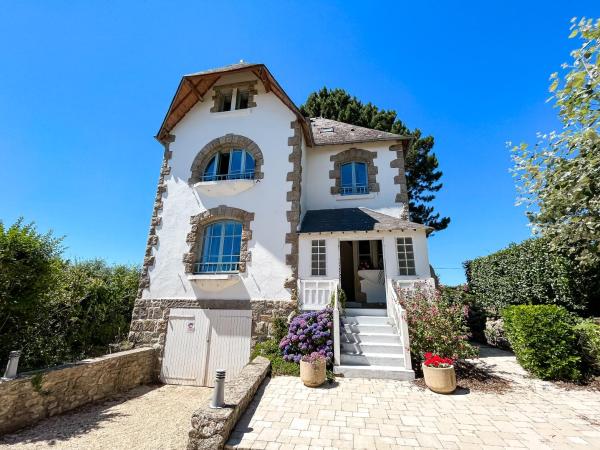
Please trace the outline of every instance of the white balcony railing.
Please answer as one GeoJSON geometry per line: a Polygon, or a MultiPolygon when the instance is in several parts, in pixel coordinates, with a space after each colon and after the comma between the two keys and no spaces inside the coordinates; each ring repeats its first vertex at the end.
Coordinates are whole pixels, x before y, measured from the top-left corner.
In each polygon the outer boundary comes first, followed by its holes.
{"type": "MultiPolygon", "coordinates": [[[[411,370],[412,366],[410,352],[410,341],[408,331],[408,327],[406,311],[402,307],[399,302],[396,292],[395,280],[391,278],[386,278],[386,303],[388,315],[393,321],[397,331],[400,336],[403,347],[406,369],[411,370]]],[[[408,285],[407,288],[411,288],[408,285]]]]}
{"type": "Polygon", "coordinates": [[[299,302],[301,309],[308,310],[317,310],[325,308],[330,304],[333,292],[337,292],[337,288],[339,281],[336,279],[303,279],[298,281],[298,288],[299,302]]]}

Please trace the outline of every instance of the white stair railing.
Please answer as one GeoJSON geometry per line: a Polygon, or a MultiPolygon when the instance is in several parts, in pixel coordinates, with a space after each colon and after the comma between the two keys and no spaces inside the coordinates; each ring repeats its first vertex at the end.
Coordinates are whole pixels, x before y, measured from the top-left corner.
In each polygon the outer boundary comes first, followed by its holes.
{"type": "Polygon", "coordinates": [[[412,367],[410,352],[410,341],[408,331],[407,315],[406,312],[399,303],[393,279],[387,277],[386,282],[386,301],[388,314],[392,319],[397,330],[400,336],[403,348],[405,368],[411,371],[412,367]]]}
{"type": "Polygon", "coordinates": [[[337,284],[334,295],[333,314],[333,335],[334,365],[339,367],[340,363],[340,314],[338,300],[339,302],[337,284]]]}

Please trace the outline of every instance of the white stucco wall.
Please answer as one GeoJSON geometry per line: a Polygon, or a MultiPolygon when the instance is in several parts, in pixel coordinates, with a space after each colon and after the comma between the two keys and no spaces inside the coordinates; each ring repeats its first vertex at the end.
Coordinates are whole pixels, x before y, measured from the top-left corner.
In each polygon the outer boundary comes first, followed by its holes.
{"type": "MultiPolygon", "coordinates": [[[[171,132],[177,137],[171,145],[172,157],[169,163],[172,172],[166,178],[167,191],[163,198],[162,223],[156,231],[160,242],[155,250],[155,263],[150,272],[150,288],[144,294],[144,298],[167,299],[251,299],[290,300],[290,292],[283,287],[285,279],[291,275],[291,269],[285,263],[285,256],[290,250],[290,245],[285,243],[285,235],[289,230],[286,213],[290,206],[285,194],[291,189],[291,182],[286,181],[286,174],[293,169],[288,159],[291,149],[288,145],[288,139],[293,133],[289,123],[297,118],[273,93],[265,93],[262,83],[258,83],[255,99],[257,106],[246,110],[216,113],[210,113],[212,92],[206,93],[204,102],[197,103],[171,132]],[[222,205],[234,207],[256,214],[251,224],[252,236],[249,247],[252,256],[245,273],[240,274],[241,282],[217,292],[203,290],[197,282],[188,280],[182,259],[189,247],[185,238],[190,229],[190,217],[207,209],[222,205]],[[199,151],[212,140],[230,133],[241,135],[254,141],[260,148],[264,157],[264,178],[250,189],[235,195],[220,197],[209,197],[199,193],[188,185],[193,160],[199,151]]],[[[248,73],[222,77],[217,84],[228,84],[252,79],[248,73]]]]}
{"type": "Polygon", "coordinates": [[[394,178],[398,173],[398,169],[390,167],[390,162],[396,158],[396,152],[388,150],[392,142],[377,142],[373,143],[353,144],[307,148],[307,159],[304,172],[306,180],[306,203],[309,210],[315,209],[346,208],[363,206],[392,216],[399,217],[401,212],[401,207],[395,202],[396,194],[400,192],[400,187],[394,183],[394,178]],[[336,182],[329,178],[329,171],[335,168],[330,156],[354,147],[378,153],[373,162],[378,169],[376,179],[380,187],[380,192],[372,193],[367,196],[338,196],[330,194],[330,189],[336,182]]]}
{"type": "Polygon", "coordinates": [[[410,280],[430,278],[430,274],[426,233],[420,230],[408,230],[404,231],[387,231],[363,233],[335,233],[313,234],[301,234],[299,244],[299,279],[339,279],[340,256],[339,241],[344,240],[382,240],[384,263],[384,269],[386,277],[410,280]],[[412,237],[415,257],[415,264],[416,276],[399,276],[396,237],[412,237]],[[321,277],[311,276],[311,243],[312,239],[326,239],[326,275],[321,277]]]}

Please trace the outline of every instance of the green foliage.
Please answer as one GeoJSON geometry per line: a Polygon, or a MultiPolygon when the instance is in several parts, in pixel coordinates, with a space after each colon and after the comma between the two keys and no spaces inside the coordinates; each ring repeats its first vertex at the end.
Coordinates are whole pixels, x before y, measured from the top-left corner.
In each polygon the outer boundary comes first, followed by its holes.
{"type": "Polygon", "coordinates": [[[576,381],[581,378],[581,358],[578,354],[577,341],[577,336],[574,329],[575,317],[564,308],[554,305],[519,305],[508,307],[502,311],[505,329],[512,348],[520,365],[534,375],[542,379],[553,380],[569,380],[576,381]]]}
{"type": "Polygon", "coordinates": [[[288,329],[288,324],[286,319],[280,317],[276,317],[273,321],[273,340],[278,343],[287,335],[288,329]]]}
{"type": "Polygon", "coordinates": [[[596,374],[600,373],[600,325],[599,325],[591,320],[581,320],[574,328],[576,334],[578,339],[578,344],[582,358],[589,371],[596,374]]]}
{"type": "Polygon", "coordinates": [[[139,281],[139,272],[137,268],[125,266],[108,266],[102,261],[71,262],[62,260],[60,242],[49,234],[38,234],[33,225],[24,225],[20,220],[7,230],[0,223],[0,361],[6,361],[9,351],[19,349],[23,351],[20,361],[20,371],[43,368],[101,354],[107,353],[109,344],[118,342],[126,337],[139,281]]]}
{"type": "Polygon", "coordinates": [[[583,19],[579,21],[573,18],[570,38],[578,37],[582,40],[580,48],[571,52],[572,62],[563,64],[562,78],[557,72],[551,75],[550,90],[562,124],[561,131],[541,135],[535,146],[522,144],[513,147],[514,172],[520,196],[518,203],[527,205],[527,214],[535,232],[545,236],[550,250],[562,253],[575,260],[581,267],[582,271],[600,272],[600,194],[600,88],[600,20],[583,19]]]}
{"type": "Polygon", "coordinates": [[[596,297],[600,278],[600,273],[582,272],[579,266],[567,257],[549,250],[549,246],[544,238],[526,240],[519,244],[512,244],[507,248],[487,256],[466,262],[465,265],[469,290],[490,316],[497,317],[503,308],[510,305],[527,304],[555,304],[563,306],[572,311],[585,311],[591,300],[596,297]]]}
{"type": "Polygon", "coordinates": [[[380,109],[370,103],[365,104],[342,89],[334,89],[330,90],[325,87],[319,91],[311,93],[300,109],[305,116],[326,118],[369,128],[405,135],[412,135],[414,140],[406,156],[406,172],[410,214],[411,220],[431,226],[436,230],[441,230],[446,228],[451,220],[447,217],[440,218],[439,212],[434,214],[434,208],[428,205],[434,200],[436,194],[442,187],[441,179],[442,173],[438,168],[439,164],[436,156],[432,151],[434,140],[432,136],[423,137],[421,132],[418,128],[411,132],[397,117],[396,111],[380,109]]]}
{"type": "Polygon", "coordinates": [[[427,352],[431,352],[441,356],[456,359],[471,358],[477,356],[478,350],[467,341],[468,331],[465,321],[465,307],[458,303],[450,303],[439,291],[418,288],[414,290],[398,289],[397,293],[400,303],[407,313],[407,318],[412,359],[416,362],[417,368],[423,360],[423,355],[427,352]]]}
{"type": "Polygon", "coordinates": [[[251,357],[253,359],[258,356],[263,356],[271,361],[272,376],[284,375],[295,376],[299,376],[299,363],[284,361],[282,355],[281,351],[279,348],[279,341],[274,339],[270,339],[255,345],[251,357]]]}
{"type": "MultiPolygon", "coordinates": [[[[344,290],[340,287],[339,286],[337,290],[338,298],[338,308],[340,312],[340,314],[343,314],[345,310],[347,298],[344,290]]],[[[335,299],[335,294],[333,291],[330,297],[330,299],[329,305],[332,309],[334,307],[335,299]]]]}

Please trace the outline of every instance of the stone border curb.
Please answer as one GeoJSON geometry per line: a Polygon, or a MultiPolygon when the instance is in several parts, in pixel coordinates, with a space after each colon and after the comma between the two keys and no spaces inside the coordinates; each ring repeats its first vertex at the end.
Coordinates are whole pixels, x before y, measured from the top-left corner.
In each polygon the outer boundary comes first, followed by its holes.
{"type": "Polygon", "coordinates": [[[219,409],[213,409],[209,407],[210,399],[206,399],[201,407],[193,413],[191,420],[192,429],[189,433],[188,450],[213,449],[222,449],[227,441],[237,422],[252,400],[255,394],[270,370],[270,360],[259,356],[245,366],[235,379],[225,384],[225,399],[226,407],[219,409]]]}

